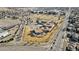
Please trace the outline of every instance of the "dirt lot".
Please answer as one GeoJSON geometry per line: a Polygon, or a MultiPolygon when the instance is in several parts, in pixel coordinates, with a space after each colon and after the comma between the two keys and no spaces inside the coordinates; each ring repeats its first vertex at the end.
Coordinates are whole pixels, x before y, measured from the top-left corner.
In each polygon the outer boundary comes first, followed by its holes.
{"type": "Polygon", "coordinates": [[[15,20],[8,18],[6,19],[0,19],[0,27],[8,27],[12,25],[15,25],[21,22],[19,20],[15,20]]]}
{"type": "MultiPolygon", "coordinates": [[[[29,35],[28,35],[30,32],[30,27],[28,25],[24,27],[24,29],[22,39],[23,41],[28,43],[31,44],[35,43],[36,44],[44,43],[49,41],[51,36],[54,37],[55,33],[57,33],[58,27],[59,26],[55,26],[52,31],[48,33],[44,36],[39,38],[37,37],[32,37],[29,35]]],[[[58,24],[58,25],[61,24],[60,21],[64,20],[63,19],[63,17],[59,18],[62,20],[58,20],[58,17],[57,16],[47,15],[40,15],[34,14],[36,15],[31,15],[30,17],[32,20],[36,20],[38,18],[42,20],[44,20],[48,21],[52,19],[54,20],[52,21],[59,22],[58,24]]]]}

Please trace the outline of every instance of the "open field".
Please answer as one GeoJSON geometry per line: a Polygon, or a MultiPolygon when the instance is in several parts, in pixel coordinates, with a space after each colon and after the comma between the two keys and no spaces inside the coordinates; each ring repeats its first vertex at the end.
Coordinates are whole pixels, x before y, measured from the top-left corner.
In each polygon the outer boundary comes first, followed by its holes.
{"type": "MultiPolygon", "coordinates": [[[[32,14],[28,17],[30,18],[32,18],[30,19],[34,21],[38,19],[48,21],[52,19],[53,19],[53,21],[57,22],[58,20],[58,15],[52,15],[40,14],[32,14]]],[[[63,19],[64,17],[65,16],[60,16],[60,19],[63,19]]]]}
{"type": "Polygon", "coordinates": [[[8,26],[19,24],[21,22],[17,19],[18,20],[15,20],[8,18],[6,19],[0,19],[0,27],[8,27],[6,26],[10,27],[8,26]]]}

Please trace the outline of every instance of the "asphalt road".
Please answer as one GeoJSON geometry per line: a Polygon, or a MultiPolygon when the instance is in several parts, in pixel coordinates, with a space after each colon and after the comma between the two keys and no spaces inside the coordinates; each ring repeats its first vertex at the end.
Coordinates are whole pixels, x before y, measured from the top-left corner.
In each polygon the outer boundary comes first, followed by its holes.
{"type": "MultiPolygon", "coordinates": [[[[63,43],[62,37],[64,35],[64,32],[62,31],[63,30],[63,28],[60,29],[60,31],[58,32],[58,36],[56,37],[56,42],[55,42],[55,45],[53,46],[53,49],[52,49],[53,51],[58,51],[61,50],[60,46],[61,47],[61,45],[63,43]]],[[[62,27],[62,26],[61,26],[62,27]]]]}
{"type": "Polygon", "coordinates": [[[56,37],[56,41],[54,45],[51,47],[54,47],[50,50],[57,51],[62,51],[63,49],[62,48],[64,40],[62,37],[63,37],[63,35],[67,32],[63,32],[63,29],[67,27],[68,22],[67,21],[71,11],[69,7],[69,9],[67,13],[66,11],[66,16],[64,22],[64,23],[61,27],[59,33],[58,31],[58,36],[56,37]]]}
{"type": "Polygon", "coordinates": [[[6,46],[2,47],[0,45],[0,51],[47,51],[47,49],[41,47],[29,46],[10,46],[4,47],[6,46]]]}

